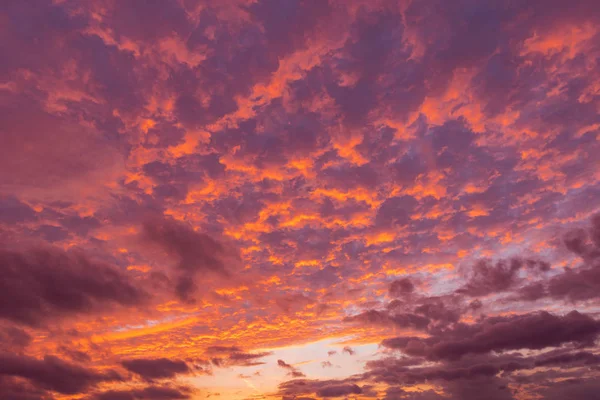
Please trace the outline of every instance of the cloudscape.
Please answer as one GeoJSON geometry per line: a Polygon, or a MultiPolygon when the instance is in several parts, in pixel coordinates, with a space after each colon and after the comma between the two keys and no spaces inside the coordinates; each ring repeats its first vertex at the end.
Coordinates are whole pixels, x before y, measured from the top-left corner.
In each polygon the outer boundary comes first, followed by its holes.
{"type": "Polygon", "coordinates": [[[0,399],[15,400],[260,400],[600,400],[600,3],[596,0],[93,0],[4,0],[0,2],[0,304],[0,399]]]}

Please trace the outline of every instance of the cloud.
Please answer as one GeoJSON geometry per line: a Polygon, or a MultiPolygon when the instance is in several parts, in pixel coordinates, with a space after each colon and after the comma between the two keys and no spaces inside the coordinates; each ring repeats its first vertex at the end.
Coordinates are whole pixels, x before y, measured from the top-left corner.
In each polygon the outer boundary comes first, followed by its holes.
{"type": "Polygon", "coordinates": [[[32,221],[37,218],[37,213],[31,207],[14,197],[0,197],[0,220],[4,223],[13,224],[23,222],[32,221]]]}
{"type": "Polygon", "coordinates": [[[20,328],[13,326],[3,326],[5,327],[0,326],[0,349],[7,351],[17,351],[17,349],[21,349],[26,347],[30,344],[33,339],[31,335],[26,331],[20,328]]]}
{"type": "Polygon", "coordinates": [[[550,384],[542,390],[541,395],[543,395],[545,400],[557,400],[567,398],[584,398],[594,400],[599,399],[598,390],[600,386],[595,379],[584,379],[586,378],[579,379],[575,378],[562,381],[563,382],[554,382],[550,384]]]}
{"type": "Polygon", "coordinates": [[[271,352],[247,353],[239,353],[231,353],[228,358],[228,365],[249,366],[262,365],[265,363],[258,359],[274,354],[271,352]]]}
{"type": "Polygon", "coordinates": [[[425,329],[430,321],[426,316],[409,313],[388,313],[387,311],[369,310],[355,316],[347,317],[343,320],[346,322],[361,322],[376,325],[388,325],[395,324],[399,326],[408,326],[420,329],[425,329]]]}
{"type": "Polygon", "coordinates": [[[402,278],[392,282],[389,289],[389,294],[394,297],[400,297],[404,296],[409,295],[414,291],[414,285],[411,280],[412,279],[406,278],[402,278]]]}
{"type": "Polygon", "coordinates": [[[94,400],[140,400],[144,399],[161,400],[190,399],[193,391],[189,387],[151,386],[139,389],[125,390],[111,390],[93,395],[90,398],[94,400]]]}
{"type": "Polygon", "coordinates": [[[0,392],[7,398],[18,400],[53,400],[54,396],[49,392],[43,389],[36,387],[28,382],[18,378],[4,377],[0,377],[0,392]]]}
{"type": "MultiPolygon", "coordinates": [[[[528,258],[514,258],[494,262],[484,259],[475,264],[465,283],[457,290],[442,296],[428,296],[415,293],[410,279],[395,280],[389,286],[393,300],[378,309],[369,309],[343,320],[365,328],[372,326],[400,328],[414,333],[384,339],[381,344],[387,356],[367,362],[365,372],[335,383],[342,385],[378,382],[390,385],[432,383],[444,393],[426,392],[418,394],[392,389],[387,398],[402,399],[435,399],[440,398],[475,399],[485,393],[486,398],[505,400],[514,399],[526,382],[537,385],[533,392],[547,394],[544,382],[551,386],[558,379],[571,380],[573,385],[560,388],[570,393],[587,392],[578,386],[585,371],[594,371],[600,360],[595,352],[596,342],[600,333],[600,322],[592,315],[575,310],[561,314],[540,310],[502,315],[477,315],[490,306],[478,300],[474,303],[472,296],[504,296],[505,305],[516,301],[515,294],[531,296],[529,300],[552,297],[552,293],[556,293],[556,282],[565,282],[570,273],[586,274],[588,281],[582,289],[594,283],[590,273],[595,270],[597,253],[593,239],[596,233],[595,219],[591,228],[566,234],[566,246],[581,264],[562,272],[551,269],[549,263],[528,258]]],[[[300,385],[292,380],[280,386],[282,393],[311,394],[328,385],[329,381],[310,381],[300,385]]],[[[590,299],[584,292],[581,298],[590,299]]],[[[557,295],[556,299],[569,299],[557,295]]]]}
{"type": "Polygon", "coordinates": [[[554,277],[548,281],[547,292],[542,292],[542,296],[534,296],[539,298],[546,294],[557,299],[565,299],[573,302],[591,299],[598,297],[597,289],[600,282],[600,271],[597,267],[590,269],[582,269],[575,271],[568,269],[561,275],[554,277]]]}
{"type": "Polygon", "coordinates": [[[458,321],[464,311],[465,307],[460,304],[460,298],[452,296],[446,296],[432,297],[422,296],[414,299],[409,303],[404,303],[396,299],[390,302],[385,309],[381,310],[373,309],[368,310],[356,315],[345,317],[343,321],[358,324],[389,326],[396,326],[404,328],[410,328],[423,331],[430,330],[441,329],[458,321]]]}
{"type": "Polygon", "coordinates": [[[572,303],[598,298],[598,285],[600,285],[600,246],[596,243],[600,225],[598,214],[591,218],[592,226],[587,229],[580,228],[568,231],[563,238],[563,242],[567,250],[580,259],[580,264],[573,268],[567,267],[560,273],[556,274],[548,279],[535,281],[518,289],[514,297],[518,300],[534,301],[545,298],[568,301],[572,303]]]}
{"type": "Polygon", "coordinates": [[[192,300],[193,293],[197,290],[196,277],[200,272],[210,272],[227,278],[231,276],[231,266],[226,264],[226,259],[231,259],[231,250],[226,248],[223,244],[203,233],[196,232],[187,224],[171,219],[165,218],[148,220],[144,225],[144,238],[163,249],[169,255],[176,259],[175,270],[179,274],[175,290],[181,300],[188,301],[192,300]]]}
{"type": "Polygon", "coordinates": [[[233,353],[240,353],[244,351],[239,347],[237,346],[210,346],[205,349],[207,354],[212,354],[233,353]]]}
{"type": "Polygon", "coordinates": [[[545,354],[539,357],[535,362],[535,366],[567,365],[581,364],[586,365],[594,365],[600,363],[600,356],[587,351],[579,351],[581,352],[569,353],[560,352],[557,354],[545,354]]]}
{"type": "Polygon", "coordinates": [[[417,202],[412,196],[404,196],[402,197],[395,197],[386,199],[377,211],[375,219],[376,224],[380,226],[407,226],[410,222],[410,216],[417,204],[417,202]]]}
{"type": "Polygon", "coordinates": [[[290,375],[295,378],[305,377],[305,374],[303,373],[295,367],[291,365],[280,359],[277,362],[278,366],[285,369],[289,370],[289,375],[290,375]]]}
{"type": "MultiPolygon", "coordinates": [[[[0,94],[0,111],[5,117],[0,124],[0,129],[4,133],[5,144],[0,151],[0,162],[3,191],[9,190],[13,193],[41,190],[48,196],[62,198],[67,194],[72,192],[71,187],[83,188],[88,186],[89,178],[101,183],[114,178],[123,166],[123,156],[117,144],[103,138],[101,133],[89,125],[81,124],[73,116],[53,114],[47,111],[43,100],[37,97],[18,94],[10,96],[4,90],[0,94]],[[47,152],[48,145],[54,148],[53,152],[47,152]],[[56,188],[63,190],[61,194],[56,188]]],[[[22,208],[19,212],[15,207],[12,219],[26,217],[22,208]]]]}
{"type": "Polygon", "coordinates": [[[37,326],[52,318],[73,315],[81,315],[91,312],[97,312],[115,305],[127,307],[142,305],[148,296],[124,272],[111,265],[89,259],[83,252],[76,250],[67,252],[53,247],[40,247],[23,250],[0,249],[0,269],[4,278],[0,284],[0,298],[3,305],[0,309],[0,317],[31,326],[37,326]]]}
{"type": "MultiPolygon", "coordinates": [[[[194,397],[171,381],[197,374],[225,375],[268,362],[274,354],[251,349],[273,349],[335,337],[361,344],[361,358],[340,369],[315,368],[323,375],[348,369],[348,379],[311,381],[283,359],[280,372],[286,377],[275,395],[291,400],[326,396],[426,400],[437,399],[592,398],[597,376],[597,310],[600,290],[600,219],[598,215],[600,134],[599,7],[594,0],[464,1],[225,0],[101,1],[4,0],[0,15],[3,59],[0,65],[0,243],[0,351],[40,371],[61,363],[39,357],[59,355],[64,363],[100,375],[111,369],[124,372],[127,382],[94,379],[77,394],[128,399],[194,397]],[[366,344],[383,343],[375,353],[366,344]]],[[[14,373],[0,377],[0,393],[9,398],[60,398],[43,382],[14,373]]],[[[255,393],[244,387],[240,396],[268,397],[261,385],[255,393]]],[[[354,352],[340,348],[338,358],[354,352]]]]}
{"type": "Polygon", "coordinates": [[[508,317],[490,317],[471,325],[458,325],[455,329],[447,331],[438,337],[433,337],[428,339],[406,338],[386,339],[381,343],[387,347],[401,349],[415,355],[422,355],[432,359],[456,359],[470,353],[475,354],[487,353],[492,351],[499,352],[522,349],[543,349],[547,347],[553,347],[568,343],[577,343],[583,345],[592,345],[600,333],[600,323],[587,315],[574,311],[562,316],[558,316],[542,311],[542,312],[519,315],[508,317]],[[470,335],[465,339],[460,339],[465,335],[470,335]]]}
{"type": "Polygon", "coordinates": [[[179,374],[184,374],[190,372],[188,365],[184,361],[176,360],[172,360],[165,358],[159,358],[155,359],[133,359],[121,361],[121,364],[128,370],[148,380],[156,379],[171,378],[179,374]]]}
{"type": "Polygon", "coordinates": [[[317,391],[317,395],[323,397],[327,398],[334,397],[340,397],[352,394],[361,394],[362,392],[361,388],[357,385],[330,385],[322,388],[317,391]]]}
{"type": "Polygon", "coordinates": [[[211,361],[212,364],[217,367],[234,366],[256,366],[265,364],[265,362],[259,360],[274,353],[272,352],[261,352],[255,353],[247,352],[236,346],[209,346],[205,351],[208,356],[212,356],[211,361]]]}
{"type": "Polygon", "coordinates": [[[471,276],[463,288],[458,290],[458,293],[465,294],[469,296],[482,296],[507,291],[513,288],[520,282],[519,272],[523,267],[536,268],[540,271],[548,271],[550,267],[549,263],[533,260],[525,260],[514,258],[509,260],[499,260],[495,264],[490,260],[480,260],[473,266],[471,276]]]}
{"type": "Polygon", "coordinates": [[[320,397],[340,397],[355,394],[360,394],[364,391],[357,384],[343,380],[327,380],[321,381],[317,380],[295,379],[283,383],[279,385],[279,392],[284,397],[289,396],[291,397],[309,394],[315,394],[320,397]]]}
{"type": "Polygon", "coordinates": [[[115,372],[110,370],[104,372],[99,372],[76,365],[68,363],[54,356],[46,356],[41,360],[35,358],[10,354],[0,354],[0,376],[19,377],[26,379],[38,387],[64,394],[70,394],[85,393],[92,387],[102,382],[118,381],[123,379],[115,372]]]}

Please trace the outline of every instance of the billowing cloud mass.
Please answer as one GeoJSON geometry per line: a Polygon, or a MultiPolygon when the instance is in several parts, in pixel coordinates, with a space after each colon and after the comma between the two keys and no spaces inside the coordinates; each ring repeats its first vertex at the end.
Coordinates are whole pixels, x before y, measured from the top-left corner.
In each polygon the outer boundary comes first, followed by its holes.
{"type": "Polygon", "coordinates": [[[100,308],[113,304],[125,306],[136,306],[142,303],[146,294],[134,285],[120,269],[90,259],[83,253],[75,252],[66,252],[57,248],[50,247],[46,248],[30,248],[22,250],[0,250],[0,271],[2,278],[0,282],[0,317],[17,322],[30,325],[38,325],[49,319],[54,319],[71,314],[90,313],[100,308]]]}
{"type": "Polygon", "coordinates": [[[458,0],[96,0],[0,1],[0,227],[0,398],[20,400],[262,399],[509,400],[600,399],[600,6],[596,0],[458,0]]]}
{"type": "Polygon", "coordinates": [[[87,391],[89,387],[103,381],[110,381],[121,380],[120,376],[114,371],[101,372],[90,370],[82,366],[70,364],[54,356],[46,356],[41,360],[25,356],[19,356],[11,354],[2,354],[0,357],[0,376],[5,377],[19,377],[24,378],[32,383],[56,392],[66,394],[70,394],[81,393],[87,391]]]}

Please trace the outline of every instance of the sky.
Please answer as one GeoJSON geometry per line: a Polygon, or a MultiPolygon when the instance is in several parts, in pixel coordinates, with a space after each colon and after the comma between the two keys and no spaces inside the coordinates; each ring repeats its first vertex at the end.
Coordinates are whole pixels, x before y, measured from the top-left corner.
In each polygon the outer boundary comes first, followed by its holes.
{"type": "Polygon", "coordinates": [[[4,0],[0,2],[0,244],[0,398],[11,400],[261,400],[533,400],[600,400],[600,6],[597,0],[159,0],[4,0]]]}

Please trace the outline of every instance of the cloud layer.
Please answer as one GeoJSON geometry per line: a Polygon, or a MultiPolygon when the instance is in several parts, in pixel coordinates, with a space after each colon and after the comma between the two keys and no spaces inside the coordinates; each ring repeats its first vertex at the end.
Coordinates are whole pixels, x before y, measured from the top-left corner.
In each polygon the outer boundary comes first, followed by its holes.
{"type": "Polygon", "coordinates": [[[19,399],[200,399],[219,396],[229,399],[498,399],[503,400],[597,398],[600,272],[600,30],[598,1],[358,0],[166,0],[32,1],[6,0],[0,6],[0,102],[0,397],[19,399]]]}

